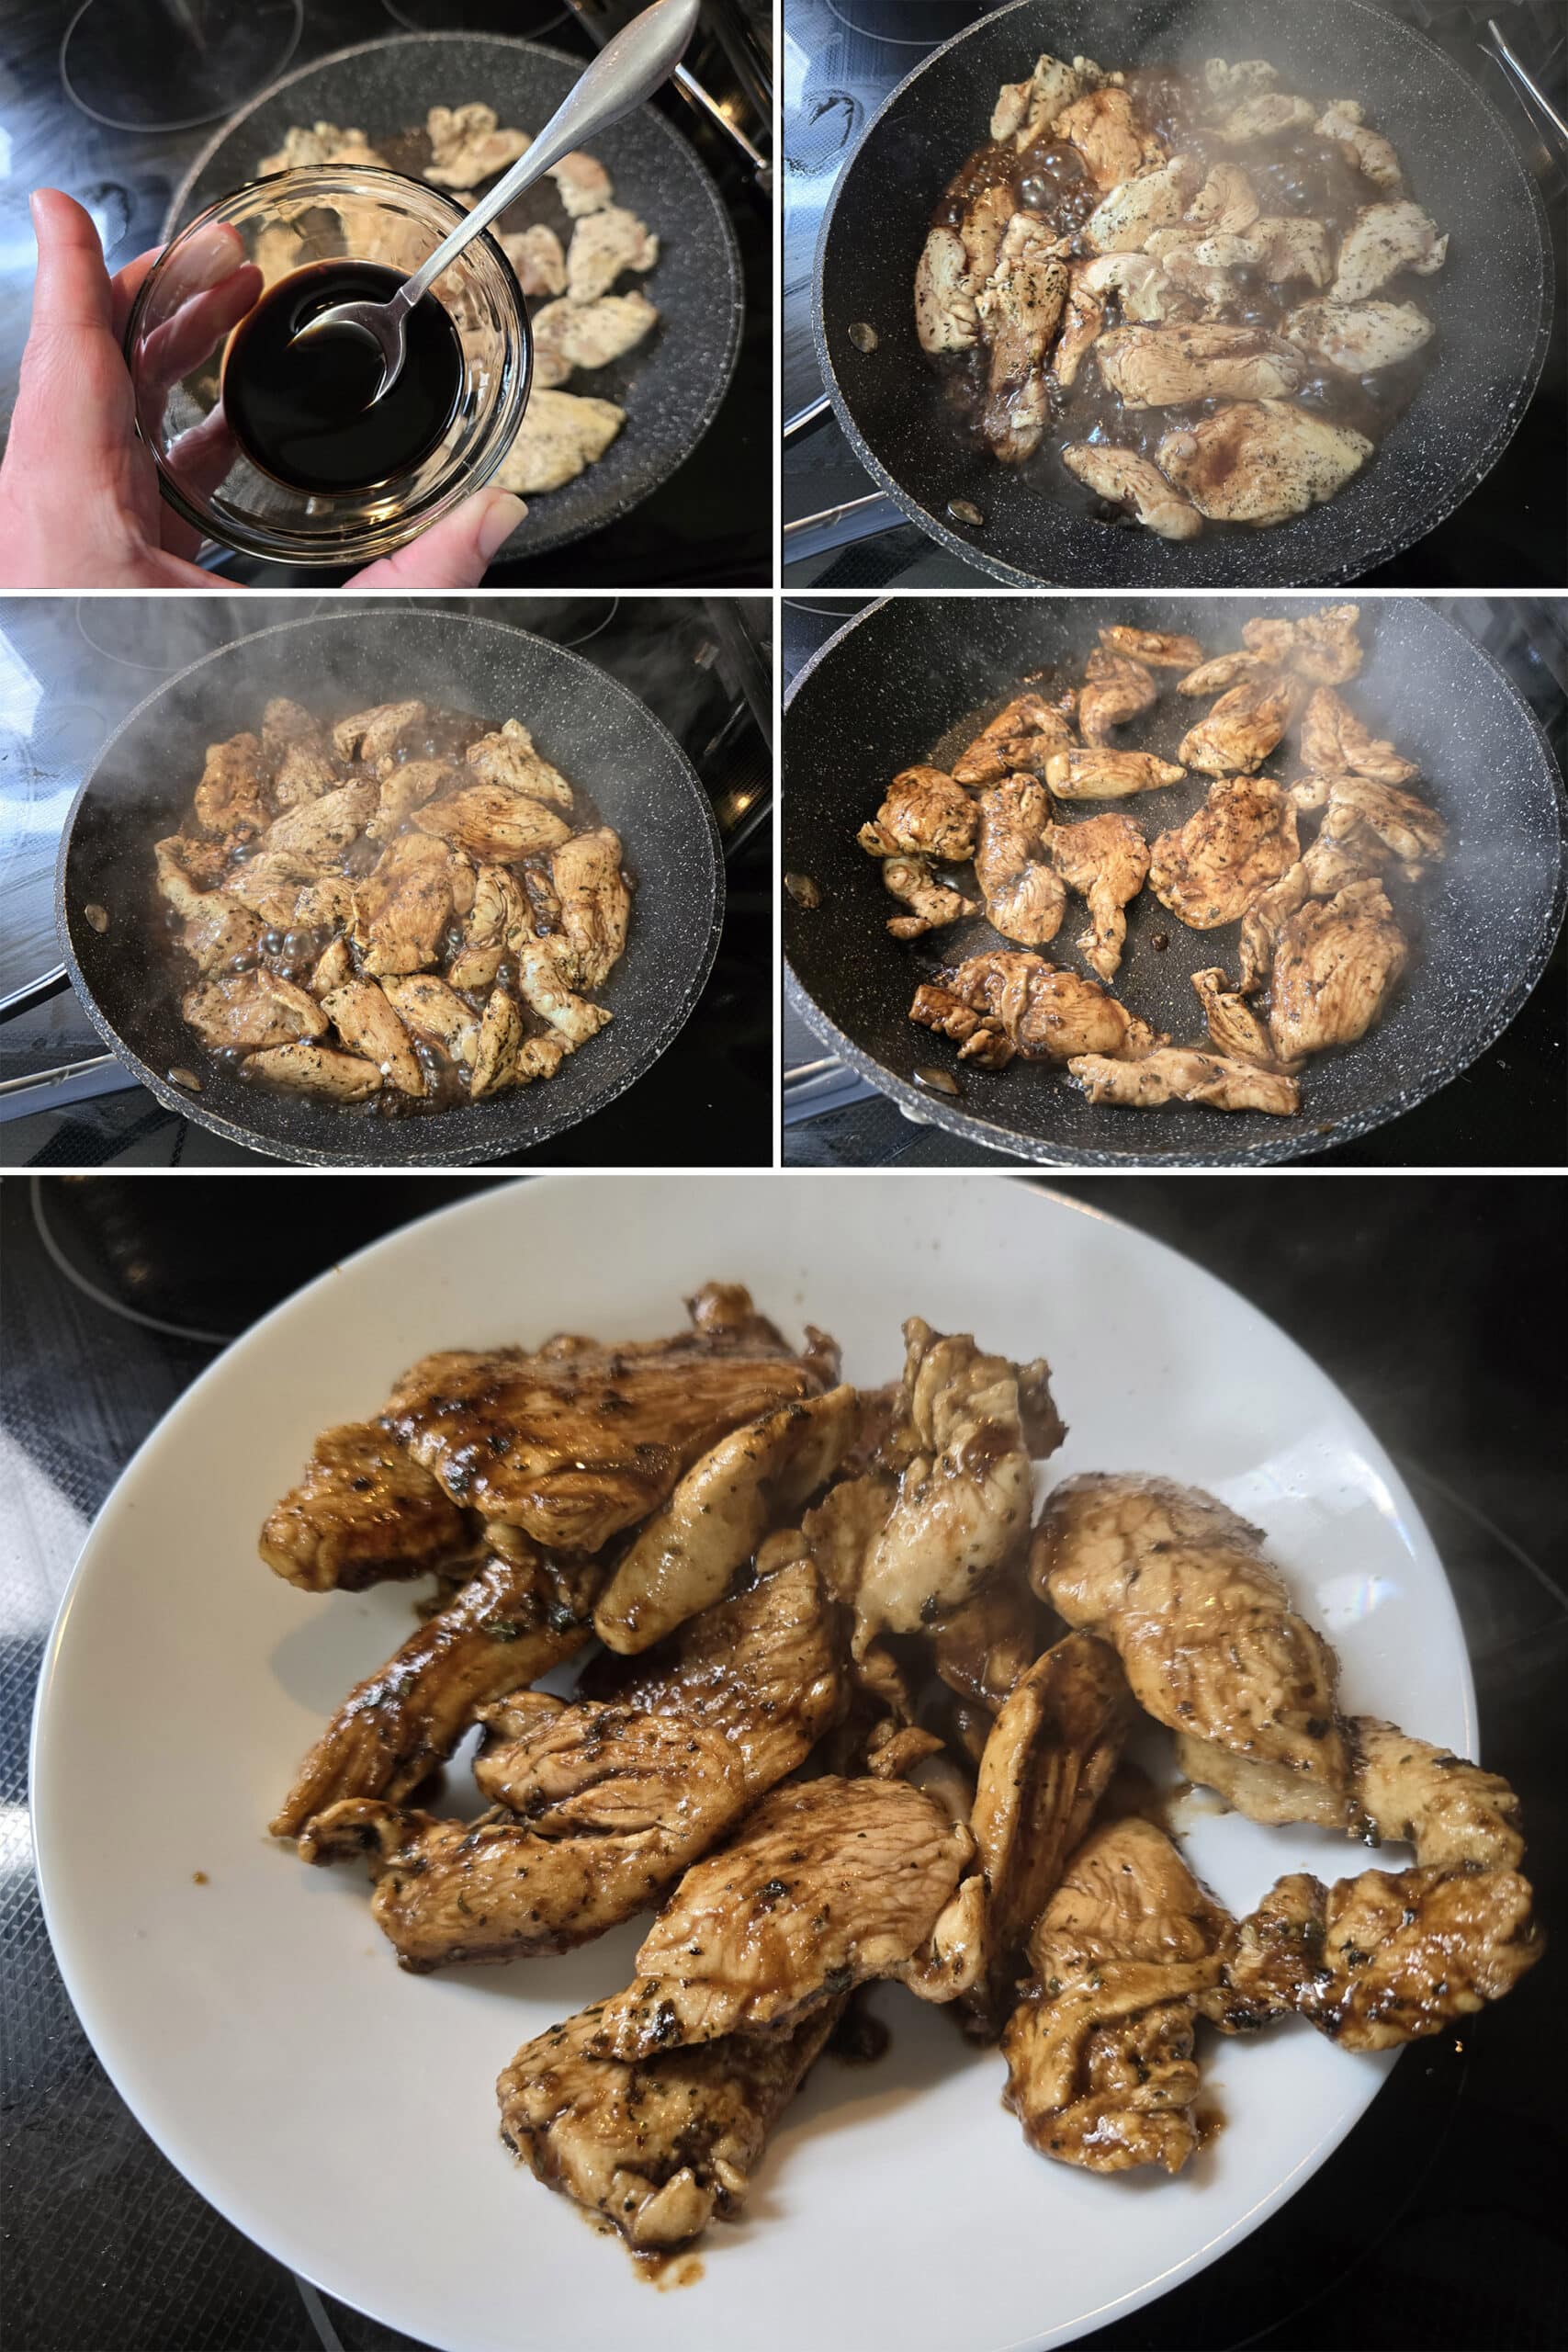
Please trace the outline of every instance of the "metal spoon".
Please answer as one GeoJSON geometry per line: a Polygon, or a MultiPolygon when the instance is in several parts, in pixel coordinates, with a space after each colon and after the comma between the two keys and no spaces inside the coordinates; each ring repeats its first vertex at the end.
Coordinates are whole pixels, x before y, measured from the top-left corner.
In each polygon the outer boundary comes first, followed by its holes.
{"type": "Polygon", "coordinates": [[[514,165],[450,233],[388,302],[355,301],[333,306],[312,318],[291,340],[291,345],[337,329],[356,334],[378,347],[383,369],[374,399],[380,399],[398,378],[406,357],[405,323],[408,314],[459,253],[522,193],[570,153],[641,105],[672,74],[700,17],[700,0],[656,0],[613,40],[588,66],[557,112],[514,165]]]}

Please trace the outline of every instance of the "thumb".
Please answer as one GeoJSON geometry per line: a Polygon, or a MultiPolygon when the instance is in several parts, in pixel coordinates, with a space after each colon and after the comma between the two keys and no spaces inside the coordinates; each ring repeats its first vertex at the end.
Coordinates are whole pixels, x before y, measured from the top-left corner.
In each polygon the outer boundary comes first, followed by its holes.
{"type": "Polygon", "coordinates": [[[474,495],[406,547],[354,575],[347,584],[356,587],[463,588],[479,585],[491,559],[527,514],[524,502],[510,493],[493,489],[474,495]]]}

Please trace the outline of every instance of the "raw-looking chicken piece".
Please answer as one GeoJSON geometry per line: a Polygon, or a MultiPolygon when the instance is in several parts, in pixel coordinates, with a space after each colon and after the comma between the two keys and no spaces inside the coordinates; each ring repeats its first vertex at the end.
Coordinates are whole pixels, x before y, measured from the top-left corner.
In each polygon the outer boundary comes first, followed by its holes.
{"type": "Polygon", "coordinates": [[[1151,668],[1171,668],[1187,670],[1202,659],[1203,648],[1195,637],[1171,632],[1148,631],[1124,624],[1101,625],[1098,633],[1102,648],[1113,654],[1135,660],[1151,668]]]}
{"type": "Polygon", "coordinates": [[[951,775],[935,767],[918,765],[900,772],[890,784],[875,817],[859,830],[859,844],[872,856],[919,854],[955,863],[966,860],[974,854],[978,816],[976,804],[951,775]]]}
{"type": "Polygon", "coordinates": [[[1055,254],[1048,227],[1034,215],[1019,211],[1008,225],[993,276],[976,299],[981,334],[988,353],[987,394],[980,428],[994,456],[1006,464],[1020,464],[1038,447],[1049,405],[1043,361],[1062,314],[1069,282],[1066,263],[1055,254]]]}
{"type": "Polygon", "coordinates": [[[1189,730],[1179,748],[1179,760],[1187,766],[1218,777],[1256,771],[1280,742],[1299,704],[1302,689],[1275,672],[1264,670],[1244,680],[1221,695],[1207,715],[1189,730]]]}
{"type": "Polygon", "coordinates": [[[428,1093],[424,1077],[409,1035],[380,988],[375,981],[349,979],[323,998],[323,1009],[347,1046],[378,1067],[388,1084],[412,1098],[423,1098],[428,1093]]]}
{"type": "Polygon", "coordinates": [[[694,2241],[714,2218],[737,2217],[772,2129],[799,2087],[841,2014],[846,1996],[812,2011],[793,2031],[742,2032],[626,2062],[609,2054],[604,2045],[604,2004],[596,2005],[523,2045],[497,2082],[502,2139],[541,2181],[614,2226],[638,2253],[668,2251],[694,2241]]]}
{"type": "Polygon", "coordinates": [[[886,927],[893,938],[908,941],[981,911],[977,904],[938,880],[929,856],[898,855],[884,858],[881,868],[884,888],[908,911],[888,918],[886,927]]]}
{"type": "Polygon", "coordinates": [[[1027,80],[1001,86],[990,122],[990,138],[998,144],[1011,138],[1021,153],[1053,127],[1065,108],[1083,96],[1086,87],[1096,87],[1107,78],[1091,61],[1079,61],[1077,66],[1042,52],[1027,80]]]}
{"type": "Polygon", "coordinates": [[[1154,1031],[1096,983],[1021,951],[998,951],[976,956],[942,972],[917,990],[908,1017],[960,1044],[959,1058],[998,1069],[1015,1058],[1065,1062],[1084,1054],[1134,1057],[1149,1051],[1156,1042],[1154,1031]]]}
{"type": "Polygon", "coordinates": [[[1218,57],[1205,62],[1204,81],[1212,111],[1227,112],[1244,101],[1273,87],[1280,78],[1279,69],[1264,60],[1247,60],[1233,64],[1218,57]]]}
{"type": "Polygon", "coordinates": [[[570,830],[556,812],[540,800],[499,785],[477,783],[425,805],[414,813],[412,822],[420,832],[436,836],[482,860],[513,861],[562,844],[570,830]]]}
{"type": "Polygon", "coordinates": [[[1364,108],[1355,100],[1335,100],[1314,124],[1318,135],[1337,145],[1346,160],[1373,185],[1388,192],[1397,192],[1402,185],[1402,172],[1394,148],[1385,137],[1365,127],[1364,108]]]}
{"type": "Polygon", "coordinates": [[[477,1052],[479,1020],[468,1005],[440,978],[425,972],[401,977],[389,976],[381,982],[388,1001],[405,1028],[458,1069],[471,1069],[477,1052]]]}
{"type": "Polygon", "coordinates": [[[916,270],[915,290],[917,334],[923,349],[933,354],[972,349],[981,338],[976,299],[991,278],[1013,209],[1010,188],[999,186],[981,190],[957,227],[941,226],[931,231],[916,270]]]}
{"type": "Polygon", "coordinates": [[[355,1102],[380,1090],[383,1081],[379,1071],[372,1065],[353,1055],[304,1039],[251,1054],[243,1066],[243,1075],[250,1081],[269,1083],[344,1102],[355,1102]]]}
{"type": "Polygon", "coordinates": [[[1314,690],[1304,709],[1301,732],[1301,754],[1305,769],[1325,779],[1342,772],[1362,775],[1385,786],[1399,787],[1419,776],[1419,765],[1400,756],[1390,742],[1374,737],[1331,686],[1314,690]]]}
{"type": "Polygon", "coordinates": [[[1344,303],[1361,303],[1404,270],[1425,277],[1439,271],[1446,258],[1449,237],[1438,233],[1436,225],[1420,207],[1408,200],[1376,203],[1360,210],[1340,245],[1336,276],[1329,290],[1332,300],[1344,303]]]}
{"type": "Polygon", "coordinates": [[[1145,664],[1100,647],[1090,652],[1085,666],[1085,682],[1078,694],[1079,731],[1086,744],[1105,744],[1111,741],[1112,729],[1125,724],[1156,703],[1159,689],[1152,673],[1145,664]]]}
{"type": "Polygon", "coordinates": [[[1306,375],[1306,362],[1300,351],[1253,327],[1192,322],[1158,326],[1125,326],[1101,337],[1095,350],[1101,377],[1133,413],[1155,406],[1187,404],[1213,398],[1263,399],[1294,393],[1306,375]]]}
{"type": "Polygon", "coordinates": [[[570,986],[588,991],[601,987],[624,951],[630,922],[631,897],[623,875],[621,841],[612,828],[602,826],[566,840],[551,855],[551,874],[559,929],[547,943],[558,970],[570,986]]]}
{"type": "Polygon", "coordinates": [[[1087,900],[1090,924],[1075,944],[1101,979],[1109,984],[1120,967],[1126,932],[1125,906],[1138,894],[1148,873],[1150,852],[1144,834],[1131,818],[1113,811],[1077,823],[1053,827],[1047,844],[1055,865],[1069,888],[1087,900]]]}
{"type": "Polygon", "coordinates": [[[1240,992],[1230,989],[1224,969],[1217,967],[1192,974],[1192,985],[1203,1012],[1211,1043],[1218,1056],[1272,1069],[1278,1060],[1267,1029],[1240,992]]]}
{"type": "Polygon", "coordinates": [[[1356,882],[1327,900],[1313,899],[1286,920],[1277,936],[1273,959],[1269,1033],[1277,1059],[1283,1061],[1355,1043],[1382,1013],[1408,960],[1408,945],[1379,880],[1356,882]]]}
{"type": "Polygon", "coordinates": [[[338,164],[386,168],[384,159],[358,128],[343,128],[322,119],[310,126],[289,125],[282,147],[263,158],[255,167],[258,179],[288,170],[338,164]]]}
{"type": "Polygon", "coordinates": [[[1281,522],[1335,496],[1371,454],[1373,445],[1363,434],[1326,424],[1286,401],[1238,401],[1163,436],[1156,455],[1160,471],[1209,519],[1264,526],[1281,522]]]}
{"type": "Polygon", "coordinates": [[[1064,916],[1066,893],[1062,880],[1047,861],[1051,825],[1050,800],[1043,787],[1030,776],[1015,775],[984,789],[979,797],[979,826],[973,865],[989,922],[1003,936],[1028,945],[1043,945],[1055,935],[1064,916]]]}
{"type": "Polygon", "coordinates": [[[566,778],[538,752],[528,729],[516,718],[508,718],[501,728],[469,745],[465,755],[468,766],[481,782],[502,786],[561,808],[572,808],[573,793],[566,778]]]}
{"type": "Polygon", "coordinates": [[[453,912],[451,862],[445,843],[419,832],[400,834],[387,845],[371,872],[353,886],[352,939],[366,978],[412,974],[434,961],[440,941],[453,912]]]}
{"type": "Polygon", "coordinates": [[[1177,2173],[1200,2143],[1193,2109],[1201,2081],[1193,2052],[1200,1999],[1219,1986],[1234,1922],[1194,1879],[1170,1840],[1151,1823],[1134,1816],[1104,1825],[1079,1848],[1030,1939],[1035,1980],[1006,2027],[1002,2045],[1009,2069],[1005,2102],[1019,2118],[1030,2143],[1043,2154],[1095,2172],[1115,2173],[1150,2163],[1177,2173]]]}
{"type": "Polygon", "coordinates": [[[1093,183],[1109,190],[1135,175],[1147,164],[1165,160],[1159,141],[1145,132],[1136,119],[1130,95],[1120,85],[1108,85],[1089,92],[1068,105],[1056,117],[1054,127],[1056,141],[1076,147],[1093,183]]]}
{"type": "Polygon", "coordinates": [[[604,295],[593,300],[572,299],[547,302],[534,314],[533,326],[536,363],[543,360],[551,371],[537,379],[542,385],[563,381],[574,368],[592,369],[607,366],[640,344],[659,322],[659,311],[642,293],[635,291],[625,295],[604,295]]]}
{"type": "Polygon", "coordinates": [[[1047,756],[1044,777],[1054,796],[1069,802],[1122,798],[1184,781],[1186,769],[1148,753],[1091,745],[1084,747],[1068,746],[1047,756]]]}
{"type": "Polygon", "coordinates": [[[613,1573],[595,1611],[595,1630],[607,1647],[625,1656],[641,1652],[722,1598],[737,1570],[754,1555],[771,1525],[793,1517],[830,1477],[860,1434],[861,1418],[856,1390],[842,1384],[816,1397],[794,1399],[726,1436],[687,1471],[671,1495],[641,1528],[613,1573]]]}
{"type": "Polygon", "coordinates": [[[379,795],[378,785],[367,780],[344,785],[292,809],[274,821],[265,836],[268,852],[301,858],[318,868],[334,860],[355,840],[376,808],[379,795]]]}
{"type": "Polygon", "coordinates": [[[533,391],[522,425],[495,478],[500,486],[519,494],[539,494],[563,486],[604,455],[625,424],[626,412],[613,401],[547,389],[533,391]]]}
{"type": "Polygon", "coordinates": [[[1049,1497],[1034,1538],[1030,1572],[1035,1588],[1070,1624],[1096,1632],[1116,1647],[1135,1699],[1156,1720],[1244,1756],[1283,1766],[1306,1783],[1326,1787],[1348,1811],[1353,1793],[1353,1763],[1337,1705],[1337,1660],[1327,1645],[1291,1606],[1282,1577],[1263,1554],[1261,1533],[1201,1490],[1136,1474],[1087,1474],[1064,1481],[1049,1497]]]}
{"type": "Polygon", "coordinates": [[[568,281],[565,252],[556,232],[547,225],[536,224],[517,232],[501,234],[498,240],[513,269],[524,295],[536,301],[565,293],[568,281]]]}
{"type": "Polygon", "coordinates": [[[244,732],[207,748],[205,765],[194,797],[194,822],[203,835],[230,842],[244,841],[266,831],[273,814],[267,793],[267,764],[260,740],[254,733],[244,732]]]}
{"type": "Polygon", "coordinates": [[[529,133],[500,127],[496,111],[482,103],[472,103],[455,108],[439,106],[430,107],[425,123],[433,154],[422,175],[436,187],[466,190],[504,171],[524,153],[530,143],[529,133]]]}
{"type": "Polygon", "coordinates": [[[900,1781],[826,1777],[770,1792],[731,1843],[690,1868],[638,1949],[634,1984],[604,2007],[604,2022],[611,2051],[626,2061],[763,2026],[785,2030],[861,1982],[894,1977],[926,2000],[946,2003],[972,1987],[983,1963],[984,1881],[973,1871],[975,1838],[920,1791],[900,1781]]]}
{"type": "Polygon", "coordinates": [[[1102,254],[1139,250],[1152,232],[1179,220],[1200,180],[1201,168],[1190,157],[1179,155],[1134,175],[1112,188],[1084,223],[1081,236],[1088,252],[1102,254]]]}
{"type": "Polygon", "coordinates": [[[353,1798],[403,1799],[446,1762],[475,1721],[479,1707],[523,1688],[582,1649],[592,1636],[590,1619],[573,1613],[538,1555],[524,1542],[516,1557],[495,1554],[379,1668],[351,1691],[304,1759],[269,1829],[276,1838],[299,1838],[327,1806],[353,1798]]]}
{"type": "Polygon", "coordinates": [[[1439,861],[1446,855],[1447,825],[1439,814],[1420,798],[1359,775],[1303,775],[1290,789],[1298,808],[1327,808],[1315,848],[1347,838],[1352,850],[1362,848],[1369,838],[1397,861],[1406,880],[1418,881],[1429,862],[1439,861]]]}
{"type": "Polygon", "coordinates": [[[368,768],[393,755],[401,734],[426,716],[426,705],[416,699],[378,706],[349,716],[333,725],[332,741],[339,758],[358,760],[368,768]]]}
{"type": "Polygon", "coordinates": [[[980,2040],[996,2040],[1014,2006],[1031,1934],[1057,1887],[1067,1859],[1081,1843],[1120,1757],[1134,1712],[1115,1652],[1092,1635],[1074,1632],[1044,1652],[1017,1683],[997,1717],[982,1755],[970,1819],[987,1890],[987,1962],[983,1982],[963,2002],[965,2030],[980,2040]]]}
{"type": "Polygon", "coordinates": [[[1068,1078],[1092,1102],[1145,1109],[1183,1102],[1228,1112],[1256,1111],[1280,1116],[1292,1116],[1300,1111],[1300,1090],[1292,1076],[1192,1047],[1167,1046],[1134,1060],[1116,1060],[1095,1055],[1076,1056],[1067,1065],[1068,1078]]]}
{"type": "Polygon", "coordinates": [[[1072,729],[1063,708],[1030,692],[1008,703],[953,763],[952,778],[964,787],[989,784],[1016,772],[1042,775],[1050,754],[1072,743],[1072,729]]]}
{"type": "Polygon", "coordinates": [[[1066,445],[1061,451],[1063,461],[1073,474],[1108,503],[1131,508],[1138,522],[1166,539],[1195,538],[1202,529],[1201,517],[1190,501],[1149,460],[1134,451],[1109,444],[1085,443],[1066,445]]]}
{"type": "Polygon", "coordinates": [[[1324,301],[1303,304],[1286,317],[1280,333],[1348,374],[1363,375],[1406,359],[1423,347],[1436,332],[1432,322],[1416,304],[1369,300],[1361,302],[1324,301]]]}
{"type": "Polygon", "coordinates": [[[1234,145],[1249,144],[1296,130],[1314,120],[1314,108],[1303,99],[1270,90],[1247,98],[1220,122],[1218,135],[1225,143],[1234,145]]]}
{"type": "Polygon", "coordinates": [[[254,970],[227,978],[203,980],[181,998],[181,1014],[204,1045],[214,1050],[260,1048],[325,1035],[328,1018],[307,991],[264,970],[254,970]]]}
{"type": "Polygon", "coordinates": [[[575,304],[586,304],[609,294],[617,279],[625,271],[648,272],[658,264],[660,239],[631,210],[611,204],[597,209],[577,221],[567,255],[569,298],[575,304]]]}
{"type": "Polygon", "coordinates": [[[568,216],[576,220],[610,204],[614,189],[608,174],[598,161],[584,151],[574,151],[548,169],[568,216]]]}

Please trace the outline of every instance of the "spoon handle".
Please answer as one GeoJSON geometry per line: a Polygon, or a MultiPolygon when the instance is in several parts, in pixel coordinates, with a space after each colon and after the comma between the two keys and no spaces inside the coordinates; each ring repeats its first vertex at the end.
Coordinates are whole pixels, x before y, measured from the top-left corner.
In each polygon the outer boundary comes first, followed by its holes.
{"type": "Polygon", "coordinates": [[[462,249],[522,193],[567,154],[644,103],[675,70],[700,17],[700,0],[656,0],[619,32],[587,67],[556,113],[514,165],[435,249],[420,269],[406,280],[396,300],[409,311],[462,249]]]}

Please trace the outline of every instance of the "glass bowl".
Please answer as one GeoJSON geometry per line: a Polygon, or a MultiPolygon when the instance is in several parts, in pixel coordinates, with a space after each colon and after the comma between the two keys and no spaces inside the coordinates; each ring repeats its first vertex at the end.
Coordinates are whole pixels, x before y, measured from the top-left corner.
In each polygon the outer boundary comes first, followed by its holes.
{"type": "Polygon", "coordinates": [[[417,268],[464,214],[450,196],[381,168],[337,165],[292,170],[247,185],[209,208],[170,242],[144,282],[127,324],[125,349],[133,384],[138,430],[153,455],[163,496],[202,534],[246,555],[299,565],[355,566],[404,545],[491,478],[504,458],[522,421],[531,381],[532,345],[524,298],[504,254],[488,232],[474,239],[431,289],[452,321],[463,356],[461,389],[444,436],[417,465],[370,488],[322,493],[292,487],[262,471],[241,448],[223,416],[220,381],[228,335],[268,288],[308,264],[343,258],[383,263],[405,275],[417,268]]]}

